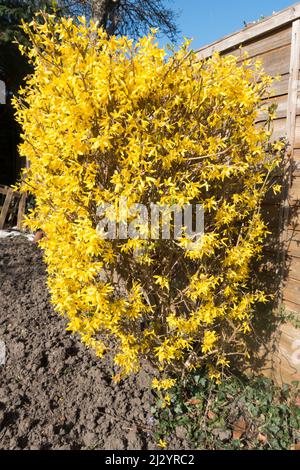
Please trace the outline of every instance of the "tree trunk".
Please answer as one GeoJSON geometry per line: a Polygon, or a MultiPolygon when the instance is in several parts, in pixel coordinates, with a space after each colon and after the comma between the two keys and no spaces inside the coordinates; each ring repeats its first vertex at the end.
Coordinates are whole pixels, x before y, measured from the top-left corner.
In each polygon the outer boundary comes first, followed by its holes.
{"type": "Polygon", "coordinates": [[[99,22],[99,26],[102,26],[106,31],[108,27],[108,21],[110,20],[113,25],[115,23],[114,18],[114,11],[119,4],[119,0],[92,0],[92,19],[99,22]]]}

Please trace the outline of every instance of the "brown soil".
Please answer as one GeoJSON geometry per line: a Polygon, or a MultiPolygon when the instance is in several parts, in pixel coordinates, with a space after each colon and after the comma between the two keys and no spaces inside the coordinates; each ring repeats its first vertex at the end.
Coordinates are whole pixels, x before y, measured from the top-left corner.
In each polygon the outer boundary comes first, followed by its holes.
{"type": "Polygon", "coordinates": [[[0,240],[0,340],[5,342],[7,355],[5,364],[0,367],[0,449],[146,449],[155,448],[154,438],[151,432],[153,425],[150,409],[152,399],[150,389],[151,375],[149,367],[118,385],[112,381],[113,369],[109,359],[105,362],[100,361],[75,338],[65,331],[67,321],[55,313],[50,305],[45,279],[45,269],[39,248],[33,243],[22,237],[0,240]]]}

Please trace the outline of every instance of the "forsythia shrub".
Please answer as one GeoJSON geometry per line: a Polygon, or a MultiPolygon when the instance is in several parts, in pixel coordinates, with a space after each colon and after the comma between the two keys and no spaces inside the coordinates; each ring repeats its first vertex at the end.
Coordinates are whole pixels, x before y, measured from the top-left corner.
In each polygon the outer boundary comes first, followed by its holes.
{"type": "Polygon", "coordinates": [[[36,206],[26,221],[32,229],[40,228],[48,235],[41,243],[48,269],[48,281],[55,309],[68,318],[70,332],[78,333],[85,344],[92,347],[100,358],[108,348],[113,352],[120,377],[139,368],[142,358],[147,358],[161,370],[161,377],[152,384],[159,390],[171,388],[177,373],[206,365],[212,378],[220,379],[222,372],[236,355],[247,355],[244,338],[251,333],[251,320],[255,304],[266,299],[265,294],[250,287],[251,262],[259,256],[267,230],[260,213],[260,204],[269,187],[269,176],[281,158],[283,143],[271,144],[269,128],[256,125],[261,100],[271,83],[258,62],[237,64],[237,58],[215,56],[203,61],[185,44],[179,51],[167,53],[157,46],[154,32],[135,43],[126,37],[110,37],[95,24],[87,25],[83,17],[77,23],[69,19],[57,20],[50,15],[23,27],[32,41],[32,48],[23,51],[31,60],[34,70],[15,105],[18,119],[23,128],[21,154],[29,159],[30,167],[24,174],[22,188],[35,194],[36,206]],[[179,240],[147,237],[147,225],[140,223],[140,238],[106,239],[99,234],[97,208],[109,203],[114,208],[118,223],[133,216],[120,209],[120,201],[126,197],[128,205],[136,204],[184,207],[193,203],[202,204],[205,212],[205,234],[190,250],[185,233],[179,240]]]}

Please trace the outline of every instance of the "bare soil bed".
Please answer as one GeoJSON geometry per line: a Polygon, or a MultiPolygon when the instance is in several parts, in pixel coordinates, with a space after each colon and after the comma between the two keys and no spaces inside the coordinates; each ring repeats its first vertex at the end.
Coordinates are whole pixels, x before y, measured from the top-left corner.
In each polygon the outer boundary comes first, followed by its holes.
{"type": "Polygon", "coordinates": [[[151,371],[146,369],[118,385],[112,381],[113,367],[108,358],[105,362],[100,361],[75,338],[65,331],[67,321],[54,312],[49,302],[49,295],[46,285],[46,275],[40,249],[33,243],[22,237],[0,240],[0,340],[4,341],[6,348],[6,360],[4,365],[0,365],[0,449],[150,449],[156,447],[152,433],[153,425],[150,409],[152,398],[150,389],[151,371]]]}

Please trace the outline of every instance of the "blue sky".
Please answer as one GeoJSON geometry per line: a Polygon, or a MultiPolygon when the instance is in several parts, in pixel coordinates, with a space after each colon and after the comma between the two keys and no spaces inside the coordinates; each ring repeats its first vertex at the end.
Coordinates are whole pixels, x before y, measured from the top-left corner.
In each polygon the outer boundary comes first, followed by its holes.
{"type": "Polygon", "coordinates": [[[212,42],[240,29],[243,27],[243,20],[248,23],[258,19],[262,16],[269,16],[275,11],[277,12],[298,2],[291,0],[175,0],[168,3],[181,13],[178,19],[179,26],[182,32],[182,35],[194,39],[192,46],[195,49],[212,42]]]}

